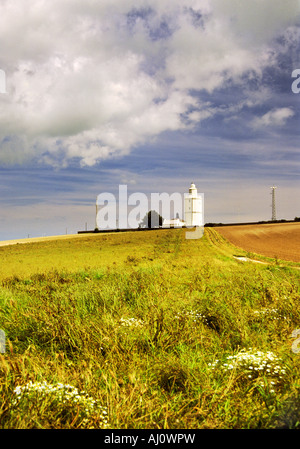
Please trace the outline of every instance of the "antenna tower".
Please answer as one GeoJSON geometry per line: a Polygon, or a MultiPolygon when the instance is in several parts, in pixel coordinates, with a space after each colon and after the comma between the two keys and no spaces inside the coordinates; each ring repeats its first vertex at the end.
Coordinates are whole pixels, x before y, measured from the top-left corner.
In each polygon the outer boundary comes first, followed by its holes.
{"type": "Polygon", "coordinates": [[[277,188],[276,186],[272,186],[271,188],[272,192],[271,191],[272,199],[272,221],[276,221],[276,213],[275,196],[275,189],[277,188]]]}

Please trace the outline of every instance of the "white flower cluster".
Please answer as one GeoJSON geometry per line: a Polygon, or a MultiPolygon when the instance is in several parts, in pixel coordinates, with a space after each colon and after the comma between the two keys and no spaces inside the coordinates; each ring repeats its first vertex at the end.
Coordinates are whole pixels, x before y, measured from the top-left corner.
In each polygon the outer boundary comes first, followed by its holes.
{"type": "Polygon", "coordinates": [[[143,320],[138,319],[134,318],[121,318],[120,321],[121,326],[128,327],[142,327],[144,324],[143,320]]]}
{"type": "Polygon", "coordinates": [[[199,320],[204,322],[207,323],[208,323],[207,317],[196,310],[192,310],[188,311],[185,311],[175,316],[175,319],[190,318],[195,322],[199,320]]]}
{"type": "MultiPolygon", "coordinates": [[[[99,417],[102,423],[101,428],[108,428],[107,408],[100,405],[98,401],[89,396],[86,392],[80,391],[75,387],[71,385],[62,383],[52,384],[47,383],[46,381],[34,383],[30,381],[29,383],[23,386],[17,386],[14,391],[16,398],[12,401],[12,405],[15,406],[22,403],[25,399],[32,400],[41,401],[46,398],[57,401],[60,405],[64,406],[68,405],[75,406],[73,405],[81,406],[81,411],[87,416],[97,413],[98,419],[99,417]]],[[[86,424],[88,420],[86,419],[82,422],[86,424]]]]}
{"type": "Polygon", "coordinates": [[[278,309],[274,308],[264,308],[266,309],[257,310],[253,311],[253,314],[258,317],[262,317],[261,316],[269,318],[273,320],[287,320],[287,316],[286,318],[285,316],[280,314],[278,309]]]}
{"type": "MultiPolygon", "coordinates": [[[[236,370],[243,374],[250,379],[255,379],[262,376],[269,378],[272,378],[269,385],[274,386],[280,383],[281,380],[286,373],[286,371],[280,364],[280,359],[272,352],[253,351],[251,347],[248,351],[242,349],[238,354],[231,356],[227,356],[226,362],[221,365],[223,369],[227,371],[236,370]]],[[[221,363],[217,360],[209,365],[212,370],[221,363]]]]}

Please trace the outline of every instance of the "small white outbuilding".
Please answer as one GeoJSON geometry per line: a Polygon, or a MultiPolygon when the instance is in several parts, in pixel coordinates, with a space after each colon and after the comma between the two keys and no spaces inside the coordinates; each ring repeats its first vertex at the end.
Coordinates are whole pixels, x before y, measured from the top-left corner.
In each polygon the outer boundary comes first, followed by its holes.
{"type": "Polygon", "coordinates": [[[164,228],[179,228],[185,226],[185,222],[179,218],[174,218],[176,219],[164,219],[162,226],[164,228]]]}

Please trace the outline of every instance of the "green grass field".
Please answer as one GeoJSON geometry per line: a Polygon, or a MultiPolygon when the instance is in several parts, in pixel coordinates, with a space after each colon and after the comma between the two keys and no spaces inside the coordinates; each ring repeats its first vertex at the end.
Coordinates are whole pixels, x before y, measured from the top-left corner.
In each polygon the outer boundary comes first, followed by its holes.
{"type": "Polygon", "coordinates": [[[186,240],[184,230],[167,230],[143,232],[86,235],[79,238],[1,247],[0,327],[6,334],[6,350],[0,356],[1,386],[0,425],[2,429],[48,428],[186,429],[300,428],[300,354],[295,351],[297,340],[290,335],[300,326],[299,264],[263,258],[269,264],[243,263],[232,256],[247,254],[229,244],[214,229],[206,228],[204,238],[197,240],[186,240]]]}

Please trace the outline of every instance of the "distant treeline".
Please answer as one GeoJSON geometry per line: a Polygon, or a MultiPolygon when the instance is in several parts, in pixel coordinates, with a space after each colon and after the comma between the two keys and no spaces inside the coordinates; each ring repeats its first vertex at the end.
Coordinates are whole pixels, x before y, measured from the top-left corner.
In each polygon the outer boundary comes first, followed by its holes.
{"type": "Polygon", "coordinates": [[[207,223],[203,226],[208,227],[217,227],[226,226],[245,225],[263,224],[282,223],[287,223],[296,222],[300,222],[300,217],[295,217],[295,219],[293,220],[287,220],[283,219],[277,220],[261,221],[255,222],[232,223],[225,223],[227,224],[221,223],[207,223]]]}
{"type": "MultiPolygon", "coordinates": [[[[283,219],[279,220],[261,221],[255,222],[231,223],[206,223],[203,227],[211,227],[232,226],[249,225],[262,224],[283,223],[300,222],[300,217],[295,217],[295,220],[287,220],[283,219]]],[[[86,231],[78,231],[78,234],[87,233],[101,233],[122,232],[126,232],[131,231],[129,232],[140,231],[147,231],[163,229],[174,229],[173,227],[167,228],[162,228],[161,226],[159,227],[150,228],[144,227],[124,229],[110,229],[100,230],[96,228],[94,230],[86,231]]],[[[184,225],[183,228],[187,228],[184,225]]],[[[179,229],[176,226],[175,229],[179,229]]]]}
{"type": "Polygon", "coordinates": [[[78,231],[78,234],[89,233],[103,233],[122,232],[126,232],[131,231],[129,232],[142,231],[153,231],[161,229],[163,229],[162,227],[152,228],[143,228],[139,227],[141,228],[128,228],[114,229],[101,229],[95,228],[94,230],[86,231],[78,231]]]}

